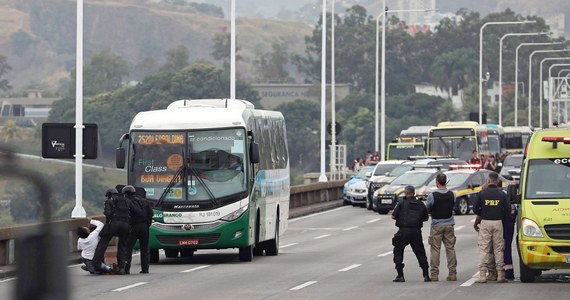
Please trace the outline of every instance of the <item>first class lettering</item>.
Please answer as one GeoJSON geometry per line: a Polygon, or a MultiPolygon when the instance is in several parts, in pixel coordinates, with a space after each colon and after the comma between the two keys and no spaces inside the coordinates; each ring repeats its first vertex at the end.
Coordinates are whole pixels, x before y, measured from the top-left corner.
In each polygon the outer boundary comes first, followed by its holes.
{"type": "Polygon", "coordinates": [[[184,144],[184,134],[142,134],[138,136],[138,144],[146,145],[161,144],[184,144]]]}

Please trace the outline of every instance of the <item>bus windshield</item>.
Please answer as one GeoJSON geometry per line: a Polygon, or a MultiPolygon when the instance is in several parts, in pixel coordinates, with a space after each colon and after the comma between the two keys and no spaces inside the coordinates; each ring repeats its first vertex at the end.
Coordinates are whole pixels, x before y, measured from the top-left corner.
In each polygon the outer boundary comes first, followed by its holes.
{"type": "Polygon", "coordinates": [[[505,133],[504,137],[505,143],[505,148],[508,149],[523,149],[523,138],[521,133],[505,133]]]}
{"type": "Polygon", "coordinates": [[[469,137],[466,136],[462,137],[455,137],[451,138],[447,137],[429,138],[429,145],[430,155],[448,156],[455,157],[465,161],[469,160],[472,156],[472,151],[477,149],[475,137],[469,137]]]}
{"type": "Polygon", "coordinates": [[[132,132],[131,137],[132,144],[129,153],[129,184],[145,188],[147,200],[158,200],[175,176],[174,182],[164,198],[164,202],[197,201],[211,200],[215,202],[217,199],[244,192],[246,188],[244,163],[246,135],[244,129],[224,129],[216,130],[173,132],[132,132]]]}
{"type": "Polygon", "coordinates": [[[407,159],[412,156],[420,156],[424,155],[424,150],[422,144],[413,145],[399,144],[390,144],[388,151],[388,160],[401,159],[407,159]]]}
{"type": "Polygon", "coordinates": [[[570,198],[570,186],[567,184],[570,179],[570,164],[566,158],[562,159],[538,159],[530,160],[527,171],[525,187],[525,195],[524,199],[553,199],[570,198]],[[548,177],[544,175],[548,173],[548,177]]]}

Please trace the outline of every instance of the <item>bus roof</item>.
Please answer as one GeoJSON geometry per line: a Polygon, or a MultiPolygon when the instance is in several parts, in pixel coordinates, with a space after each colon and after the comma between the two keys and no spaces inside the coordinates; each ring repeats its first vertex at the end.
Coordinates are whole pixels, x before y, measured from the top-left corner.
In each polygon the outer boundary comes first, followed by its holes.
{"type": "Polygon", "coordinates": [[[271,111],[255,110],[254,106],[249,102],[244,100],[230,99],[202,99],[198,100],[179,100],[170,104],[167,109],[139,112],[133,119],[130,130],[168,130],[189,129],[218,128],[242,126],[245,127],[248,119],[253,116],[261,116],[273,118],[283,119],[281,112],[271,111]]]}
{"type": "Polygon", "coordinates": [[[530,127],[526,126],[516,126],[518,127],[512,126],[507,126],[503,128],[505,133],[532,133],[533,131],[530,127]]]}
{"type": "Polygon", "coordinates": [[[444,121],[446,122],[442,122],[438,123],[437,127],[466,127],[473,128],[478,126],[480,125],[476,122],[472,121],[444,121]]]}
{"type": "Polygon", "coordinates": [[[434,126],[429,125],[431,126],[410,126],[409,128],[401,130],[401,135],[404,134],[424,133],[427,134],[429,130],[430,129],[434,127],[434,126]]]}

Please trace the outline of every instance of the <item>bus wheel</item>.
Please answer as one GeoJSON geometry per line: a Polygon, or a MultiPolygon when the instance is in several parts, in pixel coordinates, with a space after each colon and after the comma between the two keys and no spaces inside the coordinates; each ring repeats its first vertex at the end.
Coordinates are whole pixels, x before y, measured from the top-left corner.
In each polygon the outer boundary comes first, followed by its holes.
{"type": "Polygon", "coordinates": [[[521,258],[519,258],[520,278],[521,282],[526,282],[530,283],[535,281],[535,277],[537,274],[536,270],[534,270],[525,265],[521,258]]]}
{"type": "Polygon", "coordinates": [[[178,257],[178,255],[179,251],[174,249],[165,249],[165,256],[168,258],[174,258],[178,257]]]}
{"type": "Polygon", "coordinates": [[[263,250],[263,245],[261,244],[257,245],[253,248],[253,256],[262,256],[263,254],[264,248],[263,250]]]}
{"type": "Polygon", "coordinates": [[[195,251],[194,249],[183,249],[179,251],[181,252],[180,253],[181,257],[188,258],[193,257],[193,255],[195,251]]]}
{"type": "Polygon", "coordinates": [[[150,263],[158,263],[159,261],[159,250],[157,249],[150,249],[150,263]]]}
{"type": "Polygon", "coordinates": [[[279,251],[279,218],[277,218],[276,221],[275,238],[266,242],[265,251],[267,256],[277,256],[279,251]]]}
{"type": "Polygon", "coordinates": [[[468,213],[469,211],[469,206],[467,200],[467,199],[462,197],[459,200],[456,210],[455,209],[456,214],[460,215],[464,215],[468,213]]]}
{"type": "Polygon", "coordinates": [[[243,262],[248,262],[252,261],[253,257],[253,245],[249,245],[251,246],[243,247],[239,248],[239,260],[243,262]]]}

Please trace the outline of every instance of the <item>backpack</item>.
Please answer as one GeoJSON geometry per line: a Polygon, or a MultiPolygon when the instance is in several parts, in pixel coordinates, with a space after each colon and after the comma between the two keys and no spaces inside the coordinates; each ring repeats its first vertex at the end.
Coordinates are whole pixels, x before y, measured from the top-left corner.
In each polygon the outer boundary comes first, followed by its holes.
{"type": "Polygon", "coordinates": [[[112,202],[113,206],[113,219],[123,219],[130,220],[130,206],[128,202],[130,200],[125,197],[121,196],[117,197],[114,197],[112,202]]]}

